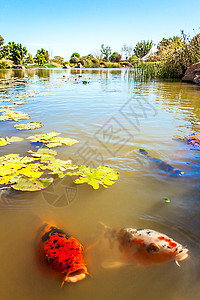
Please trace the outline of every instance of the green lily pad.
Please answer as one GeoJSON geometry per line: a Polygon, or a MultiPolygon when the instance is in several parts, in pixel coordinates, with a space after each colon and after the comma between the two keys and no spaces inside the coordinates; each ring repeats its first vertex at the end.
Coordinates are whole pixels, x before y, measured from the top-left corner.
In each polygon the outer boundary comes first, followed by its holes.
{"type": "Polygon", "coordinates": [[[69,172],[66,174],[71,176],[75,175],[79,177],[79,178],[74,181],[77,184],[86,183],[90,185],[95,189],[99,189],[99,186],[102,185],[106,188],[111,185],[115,183],[115,182],[119,177],[118,172],[111,168],[106,166],[99,166],[97,169],[84,166],[80,166],[78,170],[75,172],[69,172]]]}
{"type": "Polygon", "coordinates": [[[42,127],[43,125],[43,123],[41,122],[30,122],[26,124],[24,124],[22,123],[14,125],[14,127],[18,130],[29,130],[38,129],[42,127]]]}
{"type": "Polygon", "coordinates": [[[31,179],[27,177],[20,176],[14,177],[11,181],[11,183],[16,183],[10,186],[15,190],[26,191],[38,191],[43,189],[47,187],[53,182],[53,178],[35,179],[31,179]]]}
{"type": "Polygon", "coordinates": [[[66,172],[68,170],[73,170],[78,168],[80,166],[74,165],[73,165],[71,160],[66,161],[58,159],[57,159],[54,157],[47,157],[47,156],[41,158],[41,162],[43,162],[47,164],[40,167],[43,170],[48,170],[52,171],[48,174],[56,174],[61,178],[63,178],[65,176],[64,172],[66,172]]]}
{"type": "Polygon", "coordinates": [[[37,134],[33,136],[26,138],[31,140],[31,142],[41,142],[45,144],[46,146],[50,148],[64,145],[68,145],[68,146],[72,145],[76,143],[78,143],[78,141],[74,139],[58,137],[59,134],[61,133],[51,132],[47,134],[37,134]]]}

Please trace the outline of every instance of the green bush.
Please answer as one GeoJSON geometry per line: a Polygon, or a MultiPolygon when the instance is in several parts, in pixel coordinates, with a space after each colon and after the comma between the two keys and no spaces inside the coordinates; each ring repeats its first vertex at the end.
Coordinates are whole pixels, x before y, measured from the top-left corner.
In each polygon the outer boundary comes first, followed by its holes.
{"type": "Polygon", "coordinates": [[[1,60],[0,63],[0,69],[6,69],[10,68],[10,67],[7,61],[1,60]]]}
{"type": "Polygon", "coordinates": [[[69,62],[75,64],[79,62],[80,60],[78,57],[74,56],[75,57],[71,57],[69,62]]]}
{"type": "Polygon", "coordinates": [[[196,35],[193,39],[191,39],[182,32],[182,39],[183,41],[181,46],[174,45],[174,46],[166,49],[161,61],[163,62],[161,67],[160,69],[159,76],[162,78],[179,78],[183,77],[186,71],[189,66],[200,61],[200,34],[196,35]]]}

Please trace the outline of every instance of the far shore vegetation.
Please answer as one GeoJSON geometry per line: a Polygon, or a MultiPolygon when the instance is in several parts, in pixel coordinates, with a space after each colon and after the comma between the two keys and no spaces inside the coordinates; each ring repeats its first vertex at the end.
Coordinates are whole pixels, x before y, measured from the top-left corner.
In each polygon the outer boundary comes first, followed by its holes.
{"type": "Polygon", "coordinates": [[[182,78],[189,66],[200,61],[200,33],[191,38],[182,31],[180,36],[175,36],[167,38],[163,38],[158,44],[156,49],[153,53],[152,48],[154,46],[153,41],[141,41],[136,44],[135,47],[125,44],[121,48],[120,53],[112,51],[111,47],[103,44],[98,52],[81,57],[81,55],[77,52],[72,53],[69,61],[65,61],[63,57],[59,56],[54,56],[54,58],[50,59],[48,51],[43,48],[37,51],[37,53],[34,58],[21,43],[9,42],[6,46],[4,43],[4,39],[0,34],[0,69],[17,68],[90,68],[130,68],[135,70],[131,75],[135,78],[139,77],[148,79],[151,78],[182,78]]]}

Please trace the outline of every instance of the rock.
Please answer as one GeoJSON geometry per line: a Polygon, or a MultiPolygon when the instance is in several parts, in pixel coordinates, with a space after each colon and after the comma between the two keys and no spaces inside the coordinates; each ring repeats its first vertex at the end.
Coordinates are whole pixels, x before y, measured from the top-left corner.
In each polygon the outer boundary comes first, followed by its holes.
{"type": "Polygon", "coordinates": [[[71,69],[70,65],[67,64],[63,66],[63,69],[71,69]]]}
{"type": "Polygon", "coordinates": [[[83,66],[79,61],[75,67],[76,68],[83,68],[83,66]]]}
{"type": "Polygon", "coordinates": [[[191,65],[186,71],[185,75],[182,79],[182,81],[187,82],[191,82],[196,84],[200,84],[200,63],[198,63],[191,65]]]}

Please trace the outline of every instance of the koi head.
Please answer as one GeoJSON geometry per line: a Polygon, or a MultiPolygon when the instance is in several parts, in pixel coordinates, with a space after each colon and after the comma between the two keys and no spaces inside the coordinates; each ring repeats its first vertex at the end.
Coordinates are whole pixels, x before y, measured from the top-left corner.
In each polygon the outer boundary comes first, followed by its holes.
{"type": "MultiPolygon", "coordinates": [[[[126,236],[128,239],[125,248],[124,248],[128,258],[131,259],[131,257],[135,258],[138,262],[146,264],[158,263],[171,260],[175,260],[176,262],[185,260],[188,256],[188,250],[180,244],[174,241],[174,240],[163,234],[150,229],[130,229],[128,228],[123,231],[126,231],[126,236]]],[[[125,241],[123,238],[122,242],[124,243],[125,241]]]]}
{"type": "Polygon", "coordinates": [[[87,273],[88,275],[87,268],[85,267],[81,267],[83,268],[78,269],[75,271],[69,273],[65,275],[65,276],[63,280],[62,284],[63,286],[64,282],[69,282],[73,283],[83,280],[86,276],[87,273]]]}

